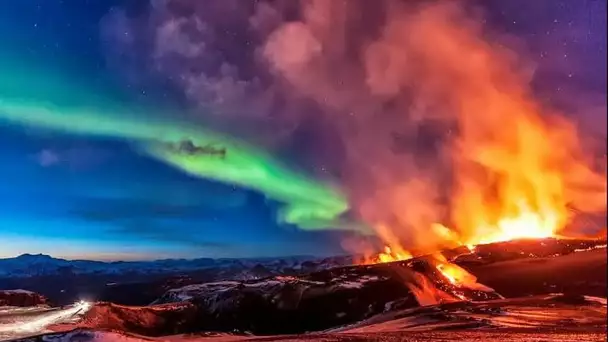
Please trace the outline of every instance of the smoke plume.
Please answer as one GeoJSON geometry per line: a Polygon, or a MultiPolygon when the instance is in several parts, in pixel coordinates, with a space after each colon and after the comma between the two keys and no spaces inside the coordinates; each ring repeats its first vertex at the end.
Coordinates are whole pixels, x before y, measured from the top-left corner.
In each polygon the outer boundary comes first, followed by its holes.
{"type": "Polygon", "coordinates": [[[558,113],[550,112],[535,101],[529,85],[534,73],[533,65],[512,50],[513,42],[485,28],[483,16],[473,7],[457,1],[391,1],[341,0],[265,1],[213,0],[208,1],[154,0],[145,11],[115,10],[105,19],[102,33],[112,51],[109,56],[120,64],[139,68],[142,73],[168,78],[198,108],[190,119],[245,138],[275,153],[297,152],[297,161],[322,177],[339,179],[349,198],[354,215],[372,227],[383,240],[420,251],[431,250],[445,244],[480,241],[501,227],[501,218],[532,212],[563,227],[569,218],[553,209],[573,206],[580,210],[597,211],[605,210],[605,169],[594,170],[579,142],[575,127],[558,113]],[[446,239],[446,232],[436,224],[445,223],[456,238],[446,239]]]}

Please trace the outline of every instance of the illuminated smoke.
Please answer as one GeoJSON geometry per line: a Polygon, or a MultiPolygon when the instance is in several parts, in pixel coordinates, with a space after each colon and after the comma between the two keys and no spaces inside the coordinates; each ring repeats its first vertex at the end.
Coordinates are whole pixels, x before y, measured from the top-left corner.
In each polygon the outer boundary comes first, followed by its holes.
{"type": "Polygon", "coordinates": [[[226,1],[194,2],[167,0],[154,2],[149,12],[131,19],[119,10],[107,18],[109,23],[122,23],[119,30],[107,24],[106,38],[127,31],[142,41],[126,41],[121,47],[162,75],[168,75],[198,107],[213,108],[211,116],[201,110],[201,119],[277,150],[298,140],[301,126],[313,126],[314,139],[308,139],[308,149],[300,150],[297,158],[321,166],[338,175],[357,216],[372,227],[391,248],[400,246],[422,252],[456,244],[488,242],[520,237],[553,235],[569,223],[568,205],[588,212],[605,210],[605,166],[600,170],[592,169],[572,124],[535,101],[528,84],[535,74],[533,66],[510,48],[514,42],[490,31],[476,8],[457,1],[269,1],[250,2],[226,1]],[[242,121],[254,128],[242,132],[242,121]]]}
{"type": "MultiPolygon", "coordinates": [[[[334,219],[348,209],[343,190],[357,218],[371,226],[393,251],[398,247],[418,253],[456,244],[472,244],[520,236],[531,226],[535,235],[554,234],[569,223],[568,207],[591,212],[606,210],[605,159],[599,170],[593,169],[572,123],[536,102],[528,84],[535,74],[531,64],[505,45],[503,37],[490,32],[477,12],[456,1],[267,1],[245,2],[237,0],[198,1],[154,0],[146,12],[131,16],[118,8],[106,17],[101,34],[108,43],[110,61],[132,71],[141,65],[140,76],[166,77],[184,93],[198,110],[182,119],[197,122],[199,126],[177,125],[172,117],[156,124],[143,118],[111,116],[87,108],[70,111],[80,118],[73,123],[65,120],[66,109],[43,102],[2,101],[0,111],[4,119],[85,134],[103,134],[144,142],[142,150],[191,174],[250,187],[288,204],[282,216],[286,221],[312,227],[344,226],[334,219]],[[341,191],[303,177],[283,167],[270,155],[286,155],[327,179],[340,179],[341,191]],[[178,142],[188,138],[197,148],[214,143],[226,148],[228,158],[174,153],[165,144],[178,142]],[[264,146],[268,153],[252,146],[264,146]]],[[[15,77],[2,90],[27,89],[28,83],[16,88],[13,84],[27,82],[15,77]]]]}

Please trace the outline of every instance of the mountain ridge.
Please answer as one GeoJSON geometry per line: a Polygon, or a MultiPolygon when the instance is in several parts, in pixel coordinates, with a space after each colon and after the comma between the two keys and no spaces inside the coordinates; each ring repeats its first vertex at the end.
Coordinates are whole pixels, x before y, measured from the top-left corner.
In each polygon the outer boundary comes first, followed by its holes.
{"type": "Polygon", "coordinates": [[[53,256],[48,254],[40,253],[32,254],[34,253],[24,253],[19,255],[11,257],[0,258],[0,261],[6,260],[38,258],[43,259],[50,259],[74,262],[82,261],[108,264],[119,263],[145,263],[152,262],[175,261],[213,260],[215,261],[236,260],[272,260],[289,259],[293,258],[298,259],[320,259],[327,258],[327,256],[301,255],[289,255],[273,257],[255,257],[233,258],[214,258],[208,257],[186,258],[168,258],[144,260],[118,260],[110,261],[76,258],[78,259],[67,259],[53,256]]]}
{"type": "Polygon", "coordinates": [[[45,254],[32,254],[26,253],[16,257],[0,259],[0,277],[21,277],[55,275],[67,273],[76,274],[122,274],[126,273],[143,274],[158,274],[209,269],[214,268],[238,270],[252,269],[257,266],[271,270],[281,271],[285,269],[300,269],[308,267],[313,268],[323,263],[330,265],[341,265],[350,263],[352,256],[341,256],[324,258],[304,255],[275,258],[262,257],[258,258],[226,258],[164,259],[144,261],[106,261],[77,259],[71,260],[53,257],[45,254]]]}

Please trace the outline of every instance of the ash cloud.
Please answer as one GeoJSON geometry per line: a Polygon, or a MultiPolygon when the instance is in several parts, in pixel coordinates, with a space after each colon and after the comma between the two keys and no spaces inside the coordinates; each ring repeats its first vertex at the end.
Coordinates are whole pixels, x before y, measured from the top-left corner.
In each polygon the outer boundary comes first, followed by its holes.
{"type": "MultiPolygon", "coordinates": [[[[139,67],[141,71],[167,78],[186,95],[195,108],[192,119],[250,140],[276,152],[295,151],[303,164],[320,166],[314,170],[325,177],[338,176],[348,192],[355,215],[371,224],[380,223],[392,228],[376,230],[383,239],[398,240],[423,249],[440,243],[440,239],[424,234],[434,222],[450,222],[453,193],[455,143],[464,130],[479,129],[477,138],[488,141],[499,125],[496,115],[509,113],[488,102],[497,98],[501,105],[511,97],[521,97],[534,73],[533,66],[505,47],[503,38],[487,30],[477,12],[459,2],[338,0],[266,1],[212,0],[207,1],[153,0],[144,12],[113,11],[104,21],[103,34],[123,63],[139,67]],[[307,134],[315,139],[302,139],[307,134]]],[[[503,125],[516,123],[507,116],[503,125]]]]}

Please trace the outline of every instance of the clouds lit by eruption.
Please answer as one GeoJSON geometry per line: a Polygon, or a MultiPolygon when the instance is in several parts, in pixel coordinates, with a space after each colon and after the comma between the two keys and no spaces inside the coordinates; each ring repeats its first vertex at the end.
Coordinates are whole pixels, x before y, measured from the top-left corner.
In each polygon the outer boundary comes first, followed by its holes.
{"type": "Polygon", "coordinates": [[[107,17],[103,36],[118,47],[123,65],[143,64],[147,73],[169,78],[200,110],[194,119],[248,139],[278,153],[297,145],[305,126],[314,132],[314,139],[297,149],[299,161],[317,166],[327,174],[340,176],[341,184],[348,193],[355,215],[373,228],[386,243],[421,252],[452,244],[485,242],[524,236],[551,236],[566,226],[570,219],[569,206],[587,213],[605,210],[605,166],[593,168],[592,152],[583,149],[574,125],[536,100],[528,84],[534,76],[533,63],[513,49],[512,40],[489,30],[477,9],[463,2],[393,1],[207,1],[153,0],[148,12],[132,16],[118,9],[107,17]]]}

